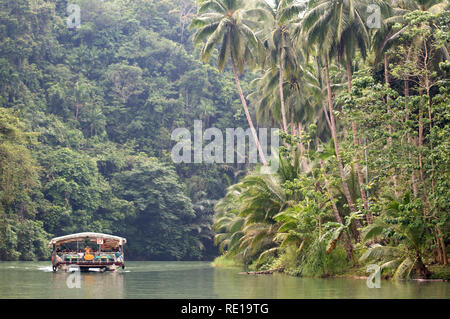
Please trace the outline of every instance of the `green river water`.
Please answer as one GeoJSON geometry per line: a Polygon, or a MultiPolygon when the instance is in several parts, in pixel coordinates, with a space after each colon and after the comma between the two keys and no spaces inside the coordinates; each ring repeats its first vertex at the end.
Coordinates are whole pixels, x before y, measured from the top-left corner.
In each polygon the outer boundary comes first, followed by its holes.
{"type": "Polygon", "coordinates": [[[49,262],[0,262],[0,299],[11,298],[43,299],[72,298],[92,298],[113,299],[117,298],[178,299],[218,298],[223,299],[259,299],[348,298],[370,299],[375,298],[437,298],[450,299],[450,282],[396,282],[382,280],[380,288],[368,288],[366,281],[361,279],[324,279],[298,278],[280,274],[266,275],[239,275],[240,269],[224,269],[211,267],[210,263],[204,262],[127,262],[125,270],[103,273],[98,272],[80,273],[77,282],[70,273],[60,272],[53,273],[49,262]],[[79,283],[78,287],[69,288],[70,283],[79,283]]]}

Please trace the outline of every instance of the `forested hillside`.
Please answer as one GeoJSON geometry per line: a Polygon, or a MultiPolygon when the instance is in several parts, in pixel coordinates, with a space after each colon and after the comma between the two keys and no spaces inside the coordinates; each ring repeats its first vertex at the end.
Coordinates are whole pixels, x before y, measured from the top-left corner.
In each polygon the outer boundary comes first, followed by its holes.
{"type": "Polygon", "coordinates": [[[233,127],[244,122],[238,96],[229,73],[220,74],[216,69],[199,61],[193,47],[188,24],[196,10],[193,1],[143,0],[134,1],[116,0],[112,1],[90,0],[75,1],[53,0],[1,0],[0,11],[0,204],[0,260],[48,258],[47,238],[75,232],[90,231],[110,233],[128,237],[127,258],[150,260],[161,259],[170,260],[211,258],[216,252],[212,242],[211,224],[214,202],[224,196],[226,187],[237,180],[238,171],[231,166],[193,165],[173,165],[170,156],[172,146],[171,133],[177,127],[191,128],[194,120],[202,120],[208,125],[220,128],[233,127]],[[72,3],[80,5],[80,28],[68,28],[66,8],[72,3]]]}

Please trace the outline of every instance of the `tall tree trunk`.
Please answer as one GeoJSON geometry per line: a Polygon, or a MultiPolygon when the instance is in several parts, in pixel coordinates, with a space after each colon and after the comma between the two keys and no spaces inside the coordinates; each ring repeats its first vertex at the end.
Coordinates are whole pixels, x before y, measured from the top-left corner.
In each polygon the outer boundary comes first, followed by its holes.
{"type": "MultiPolygon", "coordinates": [[[[424,59],[425,79],[425,86],[427,95],[428,117],[430,129],[430,134],[431,134],[433,126],[432,121],[432,101],[430,92],[431,88],[430,77],[429,79],[428,62],[428,55],[427,44],[425,40],[424,41],[425,55],[424,59]]],[[[433,194],[435,191],[435,187],[434,166],[434,162],[432,159],[432,169],[431,180],[433,194]]],[[[433,145],[431,141],[430,142],[430,148],[433,149],[433,145]]]]}
{"type": "MultiPolygon", "coordinates": [[[[306,149],[301,137],[302,136],[303,128],[302,124],[300,123],[298,123],[298,129],[296,132],[297,136],[298,136],[300,141],[298,145],[300,152],[301,156],[305,156],[305,154],[309,161],[310,160],[309,155],[309,143],[308,146],[308,152],[306,152],[306,149]]],[[[308,164],[306,160],[302,160],[301,163],[301,165],[304,171],[307,172],[308,170],[308,164]]]]}
{"type": "MultiPolygon", "coordinates": [[[[322,159],[320,162],[321,167],[323,171],[324,182],[327,193],[328,196],[332,205],[333,211],[335,218],[338,223],[343,224],[343,221],[341,217],[333,196],[328,182],[324,162],[322,159]]],[[[346,232],[344,232],[343,235],[345,243],[345,247],[347,256],[347,260],[351,260],[353,256],[353,252],[354,248],[352,243],[351,240],[346,232]]]]}
{"type": "Polygon", "coordinates": [[[290,111],[290,121],[291,131],[291,135],[297,135],[296,131],[296,127],[294,123],[294,111],[292,108],[290,111]]]}
{"type": "MultiPolygon", "coordinates": [[[[339,169],[343,189],[349,208],[351,212],[357,212],[352,198],[349,189],[347,182],[346,182],[344,169],[339,149],[339,144],[337,136],[336,125],[334,115],[332,95],[330,79],[329,72],[328,58],[329,57],[325,56],[325,63],[326,79],[328,98],[329,113],[330,119],[332,137],[334,142],[335,151],[339,169]]],[[[359,232],[356,230],[354,234],[356,240],[359,241],[359,232]]],[[[357,228],[360,227],[359,221],[356,221],[357,228]]]]}
{"type": "MultiPolygon", "coordinates": [[[[409,120],[409,108],[408,104],[409,96],[409,84],[407,76],[404,80],[404,88],[405,108],[405,122],[407,123],[409,120]]],[[[414,166],[414,164],[412,169],[411,176],[411,182],[413,190],[413,194],[416,199],[418,195],[418,190],[416,180],[416,174],[414,166]]],[[[408,145],[412,145],[413,142],[411,137],[408,132],[407,136],[408,144],[408,145]]],[[[413,163],[413,158],[411,154],[409,154],[410,162],[413,163]]]]}
{"type": "Polygon", "coordinates": [[[352,75],[350,59],[347,56],[346,61],[347,80],[348,92],[349,93],[351,93],[352,85],[352,75]]]}
{"type": "Polygon", "coordinates": [[[442,252],[440,240],[436,230],[434,234],[436,246],[435,252],[437,253],[437,261],[436,259],[436,254],[435,257],[435,261],[436,261],[439,263],[444,264],[444,259],[442,255],[442,252]]]}
{"type": "Polygon", "coordinates": [[[301,123],[298,123],[298,129],[296,133],[300,140],[299,145],[300,150],[303,155],[305,151],[305,145],[304,145],[302,140],[301,138],[303,130],[303,127],[301,123]]]}
{"type": "Polygon", "coordinates": [[[330,189],[327,177],[325,165],[323,160],[320,160],[320,164],[323,171],[324,183],[328,194],[327,194],[330,200],[332,205],[333,211],[335,218],[338,223],[343,224],[343,222],[342,217],[341,217],[336,204],[333,196],[330,189]]]}
{"type": "Polygon", "coordinates": [[[419,110],[419,124],[418,135],[418,139],[419,157],[419,166],[420,178],[423,185],[425,192],[426,187],[425,186],[425,178],[423,164],[423,154],[422,150],[423,144],[423,135],[424,127],[423,116],[423,112],[422,105],[420,105],[419,110]]]}
{"type": "MultiPolygon", "coordinates": [[[[423,155],[422,150],[424,137],[423,136],[424,128],[423,115],[423,111],[422,104],[420,104],[419,109],[419,134],[418,138],[419,156],[419,166],[420,176],[423,187],[423,191],[424,197],[426,194],[426,189],[424,172],[423,163],[423,155]]],[[[426,46],[426,42],[424,43],[425,47],[425,53],[424,62],[425,74],[427,74],[427,68],[426,70],[427,60],[427,56],[428,52],[426,46]]],[[[430,109],[430,115],[431,113],[431,107],[430,109]]],[[[430,124],[431,126],[431,121],[430,124]]]]}
{"type": "Polygon", "coordinates": [[[305,242],[305,240],[303,240],[299,247],[297,251],[297,255],[298,253],[299,255],[302,250],[304,246],[305,242]]]}
{"type": "Polygon", "coordinates": [[[425,52],[424,63],[425,87],[427,94],[427,99],[428,105],[427,103],[428,109],[428,115],[429,119],[430,131],[431,133],[432,125],[432,116],[431,105],[432,107],[430,91],[431,87],[428,69],[428,55],[427,44],[425,40],[424,41],[424,48],[425,52]]]}
{"type": "Polygon", "coordinates": [[[445,242],[444,241],[442,232],[439,227],[436,227],[436,229],[438,233],[438,238],[440,243],[442,256],[443,262],[444,265],[448,265],[448,259],[445,242]]]}
{"type": "MultiPolygon", "coordinates": [[[[428,107],[428,112],[430,127],[430,134],[431,134],[433,126],[432,123],[432,118],[431,109],[432,105],[431,101],[430,88],[427,83],[427,87],[428,107]]],[[[434,165],[434,160],[432,160],[432,165],[431,182],[433,194],[436,190],[435,179],[434,170],[435,172],[434,165]]],[[[433,149],[433,144],[431,140],[430,143],[430,149],[433,149]]]]}
{"type": "Polygon", "coordinates": [[[318,218],[318,222],[319,234],[319,238],[321,238],[322,234],[322,228],[321,217],[319,214],[318,218]]]}
{"type": "MultiPolygon", "coordinates": [[[[405,110],[405,122],[407,126],[407,124],[409,120],[409,105],[408,107],[409,99],[409,79],[408,75],[404,75],[404,88],[405,110]]],[[[417,181],[414,160],[410,152],[409,155],[410,163],[412,164],[411,181],[412,186],[413,190],[414,198],[418,198],[418,189],[416,181],[417,181]]],[[[407,133],[407,135],[408,145],[412,145],[416,142],[412,140],[412,139],[409,133],[407,133]]],[[[411,50],[408,50],[408,51],[405,57],[405,61],[409,61],[411,54],[411,50]]]]}
{"type": "Polygon", "coordinates": [[[78,120],[79,114],[80,104],[78,103],[76,103],[76,114],[75,119],[78,120]]]}
{"type": "Polygon", "coordinates": [[[431,274],[431,273],[427,268],[423,262],[423,261],[420,255],[417,252],[416,257],[416,264],[415,266],[416,278],[425,279],[426,279],[430,278],[431,274]]]}
{"type": "Polygon", "coordinates": [[[283,85],[284,79],[284,72],[283,67],[282,60],[280,57],[279,68],[279,84],[280,98],[281,106],[282,118],[283,130],[286,134],[287,132],[287,124],[286,113],[284,95],[283,85]]]}
{"type": "MultiPolygon", "coordinates": [[[[386,54],[384,56],[384,67],[385,79],[385,83],[389,88],[390,84],[389,73],[389,69],[388,58],[386,54]]],[[[394,188],[394,193],[397,198],[399,197],[398,190],[398,183],[397,176],[394,172],[393,178],[394,188]]],[[[389,122],[388,126],[389,136],[388,141],[388,145],[391,149],[392,145],[393,139],[392,140],[393,130],[392,126],[389,122]]],[[[389,115],[391,112],[389,102],[390,98],[388,93],[386,99],[387,109],[389,115]]]]}
{"type": "MultiPolygon", "coordinates": [[[[366,214],[366,219],[368,224],[372,223],[372,216],[369,210],[368,200],[364,188],[364,180],[359,161],[359,142],[357,136],[357,131],[356,124],[353,120],[351,124],[352,128],[353,138],[353,142],[355,149],[355,163],[360,191],[361,196],[366,214]]],[[[352,78],[351,67],[349,59],[347,57],[347,76],[348,92],[350,95],[352,88],[352,78]]]]}
{"type": "Polygon", "coordinates": [[[241,87],[237,70],[233,56],[231,58],[234,76],[238,91],[246,116],[248,122],[255,142],[256,146],[262,162],[264,166],[267,166],[267,162],[263,151],[261,146],[255,129],[248,108],[247,103],[245,98],[241,87]]]}

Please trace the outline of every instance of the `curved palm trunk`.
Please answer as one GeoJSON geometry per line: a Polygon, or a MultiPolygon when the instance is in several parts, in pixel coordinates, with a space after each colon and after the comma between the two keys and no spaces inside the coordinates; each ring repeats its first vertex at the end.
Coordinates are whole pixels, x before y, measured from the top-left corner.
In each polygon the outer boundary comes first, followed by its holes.
{"type": "MultiPolygon", "coordinates": [[[[328,102],[332,137],[334,142],[335,151],[342,183],[344,193],[351,212],[357,212],[352,198],[349,189],[347,182],[346,182],[344,169],[339,149],[339,143],[337,138],[336,125],[334,117],[333,103],[332,98],[331,86],[329,72],[328,58],[329,57],[325,56],[326,86],[327,84],[328,102]]],[[[356,240],[359,241],[359,232],[354,228],[354,235],[356,240]]],[[[356,221],[356,226],[357,228],[361,226],[359,222],[360,221],[356,221]]]]}
{"type": "MultiPolygon", "coordinates": [[[[360,191],[365,211],[367,212],[366,219],[369,225],[372,221],[372,216],[369,210],[368,200],[364,188],[364,180],[359,161],[359,156],[358,152],[359,142],[357,136],[357,131],[356,124],[353,120],[351,124],[352,128],[353,138],[353,143],[355,147],[355,163],[360,191]]],[[[347,76],[348,92],[351,93],[352,86],[351,81],[352,83],[352,76],[350,62],[347,57],[347,76]]]]}
{"type": "Polygon", "coordinates": [[[286,134],[287,132],[287,122],[286,115],[285,102],[284,95],[283,84],[284,72],[281,58],[280,57],[279,68],[279,84],[280,98],[281,106],[283,130],[286,134]]]}
{"type": "Polygon", "coordinates": [[[246,116],[248,122],[255,142],[256,146],[262,162],[264,166],[267,166],[267,162],[263,151],[261,146],[255,129],[248,108],[240,83],[239,78],[236,67],[235,62],[233,57],[231,57],[232,64],[235,81],[237,86],[240,97],[246,116]]]}

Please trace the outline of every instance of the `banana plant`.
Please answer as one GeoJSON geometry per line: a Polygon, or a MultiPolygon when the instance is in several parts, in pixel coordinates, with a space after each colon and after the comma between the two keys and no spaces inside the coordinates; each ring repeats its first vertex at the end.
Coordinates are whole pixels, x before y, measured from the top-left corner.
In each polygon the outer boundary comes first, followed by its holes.
{"type": "Polygon", "coordinates": [[[327,254],[330,254],[332,250],[336,247],[337,242],[344,236],[342,236],[345,232],[350,237],[350,231],[353,221],[362,219],[365,215],[359,212],[358,212],[354,212],[345,217],[345,223],[329,222],[323,225],[325,231],[321,237],[319,241],[327,241],[327,247],[326,245],[327,254]]]}

